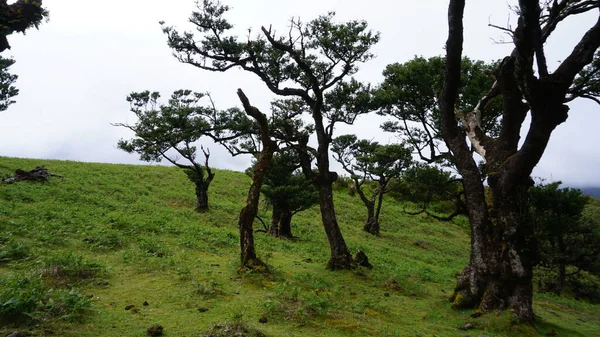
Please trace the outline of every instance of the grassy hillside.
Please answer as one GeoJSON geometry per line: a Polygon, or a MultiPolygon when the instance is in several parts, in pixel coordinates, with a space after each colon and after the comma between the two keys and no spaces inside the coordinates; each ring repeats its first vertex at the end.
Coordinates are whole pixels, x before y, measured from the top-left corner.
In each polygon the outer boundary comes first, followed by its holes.
{"type": "Polygon", "coordinates": [[[336,206],[342,231],[352,252],[362,248],[376,268],[369,270],[331,272],[324,269],[329,253],[317,208],[299,214],[294,218],[293,229],[298,241],[282,241],[257,232],[257,252],[274,270],[272,277],[236,273],[238,254],[237,215],[244,202],[249,180],[242,172],[218,171],[210,192],[211,212],[201,214],[195,213],[193,187],[179,169],[167,167],[97,164],[61,161],[0,158],[0,177],[11,175],[18,168],[29,170],[40,164],[65,178],[51,178],[49,183],[21,182],[0,186],[0,336],[13,331],[16,324],[28,324],[27,330],[35,336],[144,336],[148,327],[159,325],[164,326],[164,336],[202,336],[230,329],[232,323],[257,329],[266,336],[539,336],[554,332],[561,336],[600,336],[600,307],[547,294],[536,294],[534,308],[539,318],[535,327],[513,326],[509,314],[470,318],[471,311],[452,311],[447,300],[454,284],[454,274],[467,264],[469,238],[467,220],[459,219],[453,223],[441,223],[427,217],[403,215],[402,206],[388,199],[382,213],[382,237],[374,237],[361,231],[366,212],[360,201],[341,189],[336,195],[336,206]],[[457,329],[469,322],[474,323],[475,330],[465,332],[457,329]]]}

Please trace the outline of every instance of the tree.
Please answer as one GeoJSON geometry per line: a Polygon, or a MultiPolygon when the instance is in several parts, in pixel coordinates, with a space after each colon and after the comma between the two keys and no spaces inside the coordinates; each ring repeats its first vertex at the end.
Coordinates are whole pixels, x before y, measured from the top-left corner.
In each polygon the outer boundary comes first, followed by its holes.
{"type": "MultiPolygon", "coordinates": [[[[7,36],[15,32],[25,33],[25,31],[32,27],[38,28],[43,19],[48,17],[48,11],[42,8],[42,0],[19,0],[8,6],[7,0],[0,0],[0,53],[10,48],[7,36]]],[[[16,102],[11,98],[18,95],[18,89],[13,85],[19,76],[8,73],[8,68],[16,62],[12,59],[4,58],[0,56],[0,112],[5,111],[11,104],[16,102]]]]}
{"type": "Polygon", "coordinates": [[[290,28],[285,35],[277,35],[272,28],[260,27],[261,34],[253,38],[250,33],[247,41],[229,33],[233,27],[224,17],[229,8],[216,1],[206,0],[198,3],[198,11],[193,12],[190,21],[195,27],[198,36],[188,32],[181,33],[172,27],[162,26],[169,44],[180,61],[205,70],[222,72],[235,68],[240,68],[257,76],[273,94],[289,99],[285,104],[293,104],[298,108],[297,113],[308,112],[312,117],[318,144],[318,149],[311,149],[308,145],[308,139],[305,135],[299,136],[292,130],[286,133],[288,142],[294,141],[303,164],[303,171],[315,184],[319,190],[321,215],[331,252],[331,257],[327,265],[329,269],[346,269],[351,267],[350,253],[338,225],[334,209],[332,184],[337,178],[337,173],[329,171],[329,150],[335,122],[352,123],[358,114],[367,111],[356,111],[352,100],[345,103],[332,99],[332,106],[326,102],[326,94],[329,89],[338,88],[337,94],[352,98],[363,97],[364,87],[354,81],[344,83],[343,79],[357,72],[357,64],[367,61],[373,57],[368,49],[379,40],[379,35],[367,30],[367,24],[362,21],[352,21],[339,24],[333,21],[334,13],[321,16],[305,24],[295,18],[290,21],[290,28]],[[316,159],[317,171],[311,168],[311,152],[316,159]]]}
{"type": "Polygon", "coordinates": [[[205,159],[203,164],[197,162],[197,148],[193,144],[203,137],[209,137],[214,140],[223,141],[236,138],[246,132],[251,132],[252,123],[242,112],[236,109],[232,109],[225,111],[218,111],[210,99],[210,106],[199,105],[200,100],[209,95],[188,90],[178,90],[173,93],[167,105],[157,103],[161,95],[157,92],[151,92],[147,91],[130,94],[127,99],[131,106],[131,110],[139,120],[134,124],[117,123],[112,125],[128,128],[135,133],[135,138],[128,140],[121,139],[116,146],[129,153],[137,152],[141,160],[151,162],[159,162],[164,159],[183,170],[191,182],[195,183],[196,205],[196,210],[200,212],[208,210],[208,188],[215,175],[208,164],[210,152],[201,147],[205,159]],[[181,163],[182,158],[187,164],[181,163]]]}
{"type": "Polygon", "coordinates": [[[243,105],[247,115],[252,117],[259,126],[260,130],[259,132],[262,149],[259,154],[252,174],[252,182],[248,192],[246,205],[241,209],[239,217],[238,226],[240,234],[241,260],[240,268],[256,270],[265,272],[269,271],[267,265],[257,257],[254,246],[253,231],[253,223],[258,213],[258,207],[261,188],[265,177],[268,173],[273,155],[278,149],[277,142],[271,138],[271,131],[267,117],[263,114],[255,107],[251,105],[248,99],[241,89],[238,89],[237,93],[243,105]]]}
{"type": "Polygon", "coordinates": [[[421,205],[420,210],[414,212],[405,210],[404,212],[411,215],[415,215],[424,213],[440,221],[450,221],[459,215],[466,215],[467,213],[462,186],[461,180],[454,177],[452,173],[430,164],[416,163],[404,172],[402,178],[390,186],[390,191],[399,198],[421,205]],[[451,214],[444,216],[440,216],[430,212],[429,207],[432,203],[449,202],[453,202],[453,210],[451,214]]]}
{"type": "Polygon", "coordinates": [[[16,102],[11,98],[18,95],[18,89],[11,84],[14,84],[18,76],[9,73],[8,68],[16,62],[12,59],[4,58],[0,56],[0,112],[5,111],[9,106],[16,102]]]}
{"type": "MultiPolygon", "coordinates": [[[[284,149],[274,154],[271,162],[271,166],[265,177],[262,192],[272,209],[271,225],[268,229],[268,234],[278,237],[289,239],[293,238],[291,227],[292,217],[296,214],[318,204],[318,194],[316,189],[312,183],[299,171],[300,167],[300,162],[298,156],[293,149],[284,149]]],[[[254,165],[250,168],[250,172],[254,170],[254,165]]]]}
{"type": "MultiPolygon", "coordinates": [[[[405,139],[422,161],[429,163],[439,163],[452,164],[451,152],[440,146],[443,141],[441,130],[441,124],[438,98],[444,82],[444,61],[442,57],[437,56],[426,59],[422,57],[417,57],[405,63],[396,63],[388,65],[383,73],[384,79],[374,92],[374,100],[379,114],[393,118],[381,125],[384,131],[398,133],[401,138],[405,139]]],[[[493,82],[491,74],[494,64],[487,64],[464,57],[461,62],[461,80],[459,90],[459,99],[457,103],[457,110],[470,111],[476,106],[479,100],[489,89],[493,82]]],[[[500,99],[495,99],[487,105],[486,114],[482,116],[482,129],[492,134],[497,134],[501,110],[500,99]]]]}
{"type": "Polygon", "coordinates": [[[560,295],[564,288],[566,278],[578,274],[581,270],[591,271],[598,262],[600,255],[600,228],[597,224],[581,216],[591,198],[583,195],[581,189],[559,188],[561,182],[536,185],[531,191],[531,202],[532,216],[540,251],[540,265],[559,275],[555,280],[546,280],[546,289],[560,295]],[[574,267],[572,271],[567,272],[568,265],[574,267]]]}
{"type": "MultiPolygon", "coordinates": [[[[600,21],[596,22],[580,39],[569,55],[552,72],[547,64],[543,46],[555,30],[566,18],[597,9],[600,5],[597,1],[563,0],[543,1],[541,5],[537,0],[520,0],[517,11],[518,25],[512,33],[515,49],[494,69],[495,82],[472,110],[457,111],[457,102],[461,81],[464,0],[450,0],[448,14],[449,33],[447,41],[444,83],[439,102],[442,135],[446,145],[452,153],[456,167],[462,177],[471,228],[471,243],[470,262],[459,277],[451,299],[454,307],[478,307],[484,312],[509,308],[521,322],[532,322],[534,318],[532,307],[532,281],[533,267],[538,261],[534,227],[529,215],[529,189],[532,185],[531,172],[542,156],[554,129],[567,119],[569,108],[565,103],[577,97],[585,97],[577,88],[587,87],[578,83],[590,83],[585,69],[597,75],[597,71],[589,67],[600,44],[600,21]],[[486,113],[487,103],[496,96],[502,99],[502,118],[498,135],[490,135],[482,128],[482,118],[486,113]],[[487,181],[492,194],[492,208],[488,209],[485,196],[482,175],[472,154],[471,147],[484,159],[488,174],[487,181]],[[532,117],[524,142],[519,146],[521,128],[528,113],[532,117]]],[[[592,91],[588,94],[596,98],[596,92],[592,91]]]]}
{"type": "Polygon", "coordinates": [[[42,7],[42,0],[19,0],[9,5],[7,0],[0,0],[0,52],[10,48],[10,44],[8,43],[7,36],[15,32],[25,33],[25,31],[33,27],[37,29],[43,20],[48,18],[49,12],[42,7]]]}
{"type": "Polygon", "coordinates": [[[355,190],[366,207],[368,212],[367,220],[363,230],[374,235],[380,235],[380,225],[379,220],[384,194],[389,192],[388,185],[392,179],[400,177],[405,170],[412,164],[411,152],[402,144],[395,144],[383,145],[376,142],[365,140],[358,140],[356,135],[343,135],[334,139],[332,145],[332,151],[336,160],[341,164],[343,168],[350,176],[354,183],[355,190]],[[363,186],[372,182],[376,182],[377,186],[368,199],[363,186]]]}

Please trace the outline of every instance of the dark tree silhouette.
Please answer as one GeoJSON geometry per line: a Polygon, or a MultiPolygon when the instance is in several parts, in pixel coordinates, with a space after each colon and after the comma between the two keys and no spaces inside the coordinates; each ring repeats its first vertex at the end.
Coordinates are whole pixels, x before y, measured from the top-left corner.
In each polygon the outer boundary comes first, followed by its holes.
{"type": "Polygon", "coordinates": [[[10,48],[7,36],[15,32],[23,33],[27,30],[33,27],[38,28],[42,21],[48,18],[49,14],[47,10],[42,7],[42,0],[19,0],[9,5],[7,0],[0,0],[0,52],[10,48]]]}
{"type": "Polygon", "coordinates": [[[564,103],[577,97],[595,98],[597,92],[580,89],[593,86],[592,79],[598,78],[593,57],[600,45],[600,19],[587,31],[567,57],[553,71],[548,67],[544,52],[544,45],[555,30],[566,18],[591,11],[598,11],[599,1],[557,0],[540,2],[536,0],[520,0],[517,11],[518,23],[512,35],[515,47],[512,53],[503,60],[494,71],[495,82],[471,111],[457,111],[457,99],[461,84],[464,0],[450,0],[448,14],[449,31],[446,49],[444,84],[439,101],[442,135],[453,156],[456,167],[462,177],[471,228],[471,243],[470,262],[459,277],[454,293],[450,298],[455,308],[478,306],[483,313],[509,308],[520,322],[531,322],[535,319],[532,307],[532,279],[533,267],[538,261],[534,228],[529,215],[529,189],[532,185],[531,172],[542,156],[554,129],[566,120],[569,107],[564,103]],[[502,99],[502,118],[499,134],[495,136],[486,133],[482,126],[482,118],[486,113],[487,103],[496,96],[502,99]],[[488,209],[485,196],[482,175],[472,154],[471,147],[484,159],[488,174],[488,182],[492,195],[492,208],[488,209]],[[528,113],[532,117],[523,143],[519,148],[520,130],[528,113]]]}
{"type": "MultiPolygon", "coordinates": [[[[0,0],[0,53],[10,48],[7,36],[15,32],[25,33],[25,31],[33,27],[38,28],[44,18],[48,18],[48,11],[43,8],[41,0],[19,0],[8,6],[7,0],[0,0]]],[[[16,102],[12,98],[18,95],[18,89],[13,85],[19,76],[8,73],[8,68],[16,62],[12,59],[8,59],[0,56],[0,112],[5,111],[8,106],[16,102]]]]}

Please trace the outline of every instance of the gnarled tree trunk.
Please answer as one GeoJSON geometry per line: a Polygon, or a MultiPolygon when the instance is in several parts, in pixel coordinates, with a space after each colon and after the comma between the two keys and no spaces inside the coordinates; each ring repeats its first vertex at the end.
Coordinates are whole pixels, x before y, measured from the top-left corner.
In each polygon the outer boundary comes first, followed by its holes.
{"type": "MultiPolygon", "coordinates": [[[[318,183],[318,187],[320,199],[320,207],[322,219],[325,230],[330,246],[331,256],[326,268],[330,270],[347,269],[351,269],[351,256],[340,230],[335,213],[333,197],[333,181],[336,179],[326,179],[323,183],[318,183]]],[[[332,177],[337,178],[337,174],[328,171],[327,177],[332,177]]]]}
{"type": "MultiPolygon", "coordinates": [[[[513,191],[503,191],[501,186],[491,185],[494,200],[491,213],[486,224],[482,224],[478,229],[487,228],[487,234],[479,229],[472,238],[471,261],[459,278],[454,293],[450,299],[454,308],[477,307],[484,312],[490,312],[496,310],[512,309],[515,315],[523,322],[531,322],[534,318],[532,307],[532,298],[533,294],[532,281],[533,267],[537,260],[537,248],[532,225],[528,217],[528,192],[529,184],[524,184],[513,191]]],[[[487,205],[480,205],[479,210],[482,214],[487,212],[487,205]]],[[[474,208],[469,208],[469,212],[478,211],[474,208]]]]}
{"type": "Polygon", "coordinates": [[[292,213],[286,205],[281,205],[278,203],[273,205],[273,210],[271,226],[268,231],[270,235],[277,237],[289,239],[293,238],[291,230],[291,225],[292,213]]]}
{"type": "Polygon", "coordinates": [[[372,204],[371,208],[367,205],[369,212],[369,217],[367,223],[363,229],[369,233],[374,235],[379,236],[380,232],[380,227],[379,218],[383,201],[383,196],[387,183],[385,180],[379,182],[379,188],[375,193],[372,198],[372,204]],[[377,199],[376,210],[372,210],[375,206],[375,201],[377,199]]]}
{"type": "Polygon", "coordinates": [[[209,207],[208,198],[208,184],[200,184],[196,183],[195,194],[196,192],[196,211],[201,212],[203,212],[208,211],[209,207]]]}
{"type": "Polygon", "coordinates": [[[249,101],[241,89],[238,89],[238,95],[243,104],[246,113],[252,117],[259,123],[261,135],[260,135],[263,148],[258,158],[252,177],[252,182],[248,192],[246,205],[240,212],[238,224],[240,236],[241,260],[240,268],[253,269],[262,269],[261,271],[268,271],[267,265],[257,257],[254,246],[253,227],[253,223],[258,211],[258,205],[260,197],[260,193],[263,182],[270,165],[273,154],[277,149],[277,145],[270,137],[268,122],[266,116],[261,113],[258,109],[250,105],[249,101]]]}
{"type": "MultiPolygon", "coordinates": [[[[530,174],[543,155],[553,130],[567,119],[568,106],[564,104],[570,87],[578,73],[593,60],[594,54],[600,46],[600,19],[585,34],[570,54],[551,75],[547,69],[543,45],[558,23],[569,15],[562,16],[567,2],[553,2],[547,12],[543,29],[540,23],[541,8],[538,0],[520,0],[518,25],[514,33],[515,50],[499,66],[495,73],[496,83],[471,112],[454,112],[460,81],[460,72],[462,52],[464,0],[450,0],[448,15],[449,32],[446,47],[446,69],[443,89],[439,98],[443,137],[454,157],[457,168],[462,177],[471,228],[471,254],[469,264],[460,276],[454,293],[450,299],[455,307],[477,306],[484,312],[509,308],[521,322],[531,323],[534,318],[532,307],[532,279],[533,267],[537,262],[537,250],[533,226],[528,216],[529,201],[528,190],[532,184],[530,174]],[[503,111],[500,134],[494,138],[487,135],[480,124],[487,102],[498,95],[502,95],[503,111]],[[471,146],[485,161],[488,168],[488,182],[493,195],[493,207],[488,211],[483,191],[483,180],[471,152],[471,146]],[[519,148],[520,129],[528,112],[531,112],[531,122],[524,144],[519,148]],[[539,77],[535,76],[533,60],[535,59],[539,77]],[[465,142],[468,136],[470,145],[465,142]],[[456,122],[460,117],[461,125],[456,122]]],[[[591,2],[580,8],[582,12],[598,8],[597,3],[591,2]]]]}
{"type": "Polygon", "coordinates": [[[363,230],[371,234],[375,235],[379,235],[379,231],[380,225],[379,227],[378,219],[375,214],[375,205],[372,203],[368,203],[370,204],[365,204],[367,208],[368,218],[367,216],[367,221],[363,228],[363,230]]]}

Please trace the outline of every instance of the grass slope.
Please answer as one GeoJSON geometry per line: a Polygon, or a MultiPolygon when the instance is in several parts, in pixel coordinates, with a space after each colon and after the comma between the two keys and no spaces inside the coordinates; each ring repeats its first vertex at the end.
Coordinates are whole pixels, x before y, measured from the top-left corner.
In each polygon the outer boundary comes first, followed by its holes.
{"type": "MultiPolygon", "coordinates": [[[[365,250],[375,268],[370,270],[331,272],[324,269],[329,253],[317,207],[299,214],[293,220],[293,229],[298,241],[283,241],[260,233],[256,235],[257,253],[275,270],[272,277],[236,274],[238,255],[237,215],[244,202],[250,179],[242,173],[218,170],[210,192],[210,213],[195,214],[193,187],[179,169],[168,167],[99,164],[64,161],[0,158],[0,177],[10,175],[18,168],[29,170],[40,164],[65,178],[51,178],[49,183],[22,182],[0,187],[0,309],[7,312],[28,306],[36,320],[27,327],[36,336],[144,336],[148,327],[158,324],[164,326],[164,336],[203,336],[213,325],[228,322],[244,323],[268,336],[484,336],[542,336],[554,331],[560,336],[600,336],[600,306],[545,294],[536,294],[534,307],[539,319],[534,328],[514,325],[509,314],[489,315],[476,319],[469,318],[471,311],[453,311],[446,300],[454,284],[454,276],[468,261],[469,234],[466,219],[460,219],[452,223],[441,223],[427,217],[404,215],[400,204],[388,200],[382,211],[382,237],[374,237],[361,231],[366,212],[359,200],[342,190],[335,195],[339,224],[352,251],[365,250]],[[457,329],[469,321],[475,325],[475,331],[464,332],[457,329]],[[258,319],[264,316],[269,322],[261,324],[258,319]]],[[[28,317],[15,316],[0,322],[0,336],[14,330],[15,324],[30,321],[28,317]]]]}

